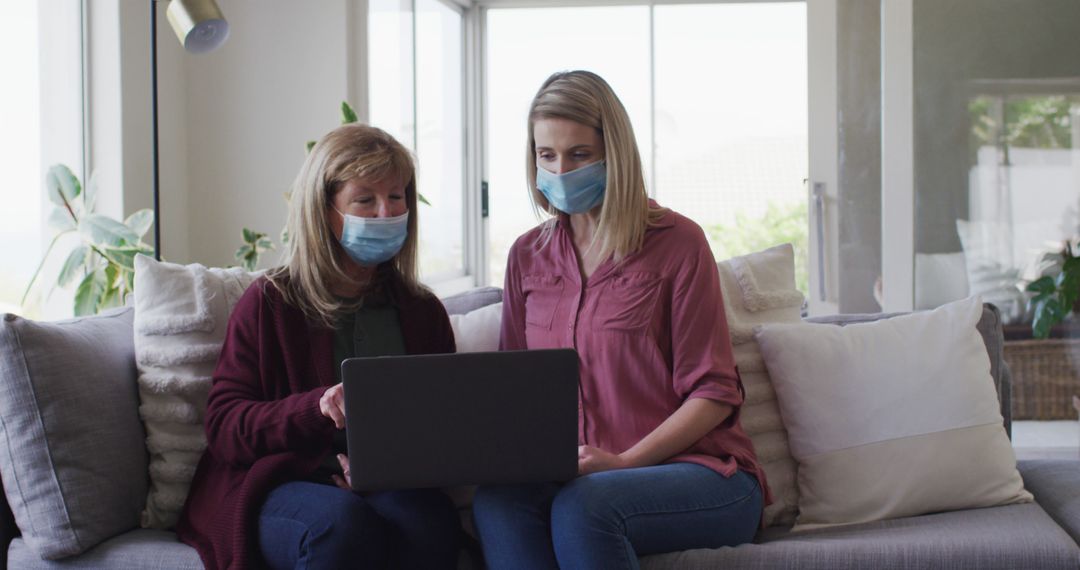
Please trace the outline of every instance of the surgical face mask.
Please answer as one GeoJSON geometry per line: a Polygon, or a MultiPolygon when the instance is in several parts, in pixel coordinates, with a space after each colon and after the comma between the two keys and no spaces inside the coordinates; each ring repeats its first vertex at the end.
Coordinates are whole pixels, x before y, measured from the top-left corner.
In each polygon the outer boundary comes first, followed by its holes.
{"type": "Polygon", "coordinates": [[[536,179],[537,187],[553,207],[567,214],[580,214],[591,210],[603,201],[606,185],[606,162],[602,160],[563,174],[553,174],[538,165],[536,179]]]}
{"type": "Polygon", "coordinates": [[[385,218],[371,218],[348,215],[337,211],[345,219],[340,243],[351,258],[361,265],[374,266],[391,259],[399,252],[405,241],[408,234],[408,212],[400,216],[385,218]]]}

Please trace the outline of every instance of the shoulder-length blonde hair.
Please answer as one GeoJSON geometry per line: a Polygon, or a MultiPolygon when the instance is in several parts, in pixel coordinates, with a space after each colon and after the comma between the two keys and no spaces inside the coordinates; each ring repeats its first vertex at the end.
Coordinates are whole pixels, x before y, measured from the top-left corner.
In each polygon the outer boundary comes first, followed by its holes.
{"type": "MultiPolygon", "coordinates": [[[[533,127],[537,120],[555,118],[570,120],[595,129],[602,136],[606,165],[607,182],[597,230],[589,249],[596,247],[601,260],[613,255],[617,262],[642,248],[648,224],[657,223],[667,209],[650,207],[640,156],[628,114],[609,84],[599,76],[589,71],[576,70],[555,73],[545,81],[535,96],[529,109],[526,165],[529,190],[536,209],[557,217],[560,213],[550,204],[536,186],[536,147],[533,127]]],[[[554,228],[552,220],[541,234],[541,240],[548,241],[554,228]]]]}
{"type": "Polygon", "coordinates": [[[328,220],[333,197],[350,179],[359,178],[371,181],[398,180],[405,188],[406,203],[409,211],[407,239],[394,259],[379,267],[381,272],[388,270],[412,295],[423,295],[427,293],[417,278],[417,231],[418,223],[416,179],[414,162],[408,150],[386,132],[371,126],[354,123],[341,126],[327,134],[311,149],[292,187],[287,225],[288,243],[282,265],[268,272],[267,278],[281,293],[287,302],[301,309],[309,319],[332,327],[341,311],[353,307],[333,294],[332,285],[348,280],[342,261],[346,255],[328,220]]]}

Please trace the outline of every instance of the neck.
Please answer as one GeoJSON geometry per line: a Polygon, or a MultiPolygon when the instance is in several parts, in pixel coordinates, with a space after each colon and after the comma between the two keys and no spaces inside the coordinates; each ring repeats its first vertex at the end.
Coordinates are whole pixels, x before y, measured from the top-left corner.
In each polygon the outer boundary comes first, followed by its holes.
{"type": "Polygon", "coordinates": [[[568,216],[569,220],[569,228],[575,244],[587,244],[591,242],[599,225],[599,219],[602,205],[594,208],[588,212],[580,214],[571,214],[568,216]]]}
{"type": "Polygon", "coordinates": [[[377,267],[360,265],[346,255],[343,261],[343,266],[346,276],[345,280],[335,284],[332,289],[334,294],[346,298],[354,298],[360,296],[371,281],[377,267]]]}

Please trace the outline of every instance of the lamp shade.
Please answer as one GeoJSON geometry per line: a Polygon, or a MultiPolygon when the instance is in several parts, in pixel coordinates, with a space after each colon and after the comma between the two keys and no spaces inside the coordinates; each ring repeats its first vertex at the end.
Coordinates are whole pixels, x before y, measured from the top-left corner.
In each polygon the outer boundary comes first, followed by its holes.
{"type": "Polygon", "coordinates": [[[229,34],[229,25],[221,11],[214,0],[171,0],[166,11],[167,18],[179,40],[186,50],[193,53],[203,53],[211,51],[217,48],[225,42],[229,34]]]}

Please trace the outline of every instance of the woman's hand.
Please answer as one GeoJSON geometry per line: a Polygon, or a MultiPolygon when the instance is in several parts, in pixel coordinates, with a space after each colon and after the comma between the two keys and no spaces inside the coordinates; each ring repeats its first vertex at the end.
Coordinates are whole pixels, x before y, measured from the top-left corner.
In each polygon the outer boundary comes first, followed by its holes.
{"type": "Polygon", "coordinates": [[[628,461],[619,455],[608,452],[596,447],[585,445],[579,446],[578,475],[586,475],[602,471],[621,469],[631,467],[628,461]]]}
{"type": "Polygon", "coordinates": [[[351,479],[348,456],[341,454],[337,454],[337,458],[344,474],[342,475],[333,474],[331,477],[333,481],[338,487],[348,491],[352,491],[351,483],[351,479]]]}
{"type": "Polygon", "coordinates": [[[345,413],[343,391],[343,384],[337,384],[326,391],[321,398],[319,403],[321,414],[332,420],[336,428],[340,430],[345,428],[345,413]]]}

